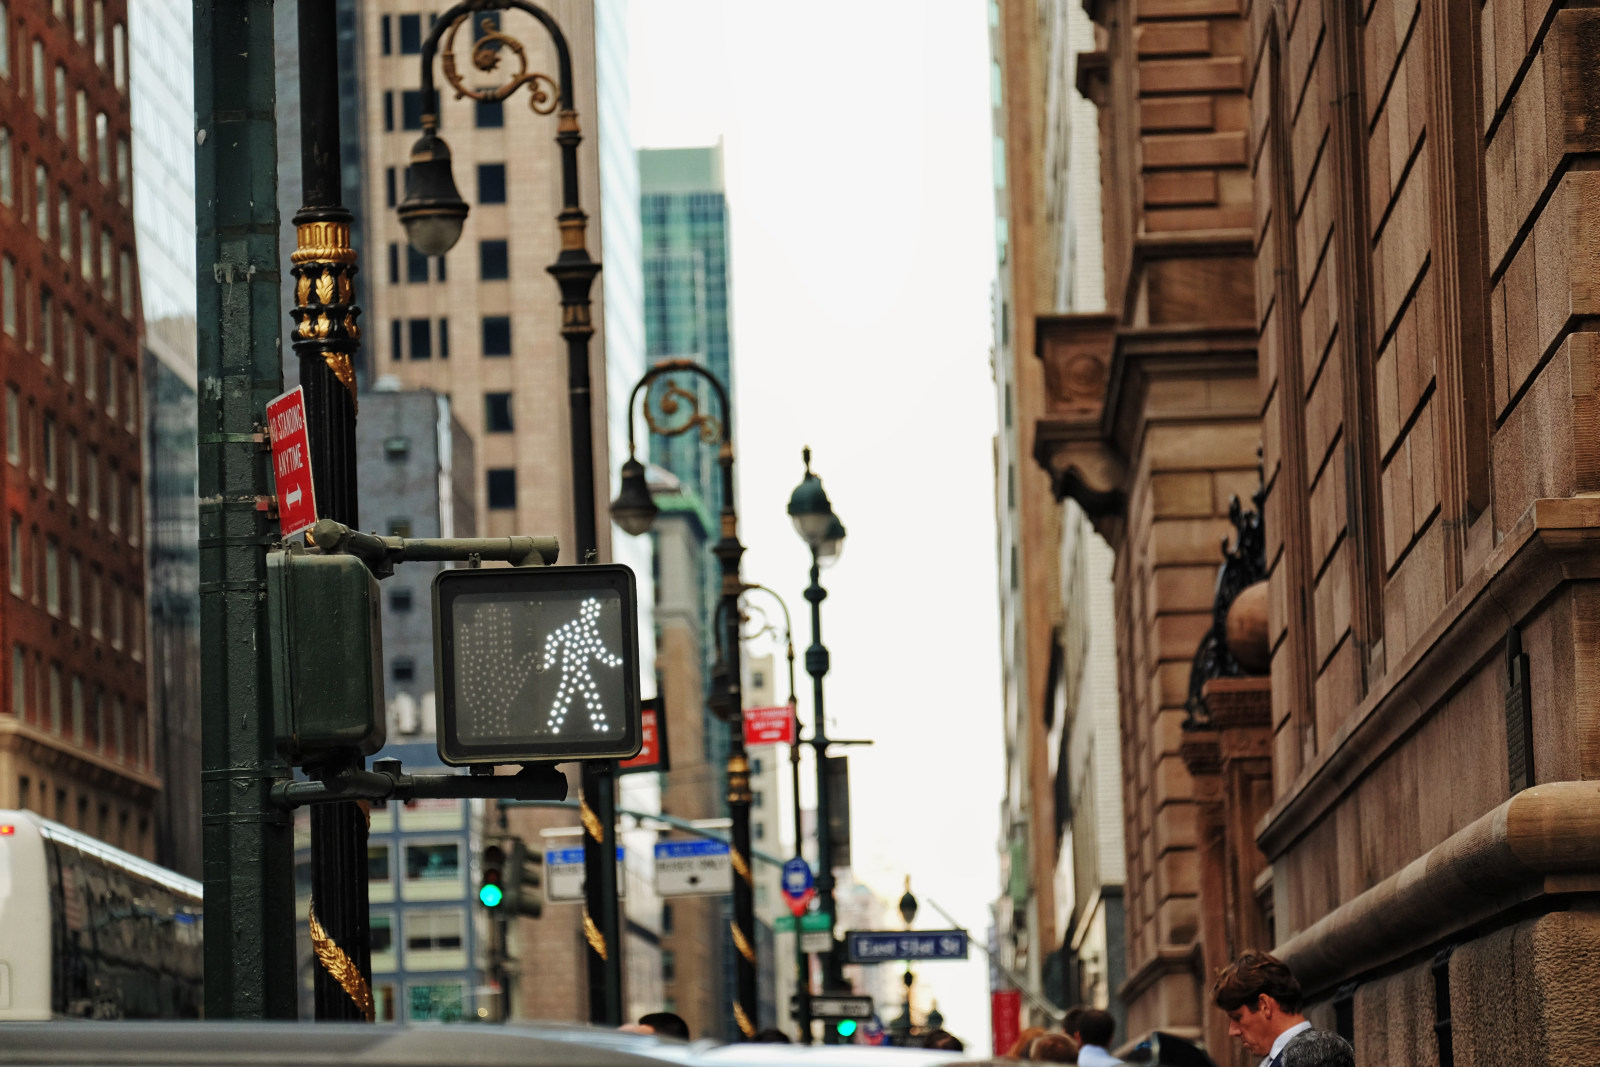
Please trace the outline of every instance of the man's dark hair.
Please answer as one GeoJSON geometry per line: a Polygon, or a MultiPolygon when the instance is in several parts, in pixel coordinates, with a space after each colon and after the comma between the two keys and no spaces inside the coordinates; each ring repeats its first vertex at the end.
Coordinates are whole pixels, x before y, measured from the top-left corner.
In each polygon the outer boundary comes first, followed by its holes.
{"type": "Polygon", "coordinates": [[[1252,951],[1242,954],[1220,972],[1213,986],[1213,1000],[1225,1013],[1247,1007],[1254,1012],[1262,995],[1272,997],[1283,1011],[1298,1014],[1304,1001],[1300,984],[1285,964],[1270,954],[1252,951]]]}
{"type": "Polygon", "coordinates": [[[964,1052],[964,1045],[957,1037],[942,1029],[936,1029],[923,1036],[922,1047],[927,1049],[956,1052],[964,1052]]]}
{"type": "Polygon", "coordinates": [[[1103,1047],[1109,1047],[1115,1032],[1115,1020],[1108,1012],[1097,1009],[1086,1009],[1077,1020],[1077,1033],[1083,1043],[1103,1047]]]}
{"type": "Polygon", "coordinates": [[[656,1034],[688,1041],[691,1037],[686,1021],[677,1014],[669,1012],[655,1012],[646,1014],[639,1019],[639,1024],[650,1028],[656,1034]]]}
{"type": "Polygon", "coordinates": [[[782,1030],[775,1028],[767,1028],[759,1031],[750,1038],[751,1043],[767,1043],[792,1044],[791,1039],[782,1030]]]}
{"type": "Polygon", "coordinates": [[[1076,1034],[1080,1018],[1089,1009],[1082,1005],[1076,1005],[1066,1010],[1064,1014],[1061,1026],[1063,1032],[1069,1035],[1076,1034]]]}

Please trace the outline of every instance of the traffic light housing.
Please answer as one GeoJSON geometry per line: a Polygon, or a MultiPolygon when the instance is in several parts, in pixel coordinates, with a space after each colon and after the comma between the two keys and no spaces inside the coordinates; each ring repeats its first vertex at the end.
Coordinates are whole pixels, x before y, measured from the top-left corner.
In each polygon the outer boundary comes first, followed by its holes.
{"type": "Polygon", "coordinates": [[[438,748],[442,761],[451,765],[632,757],[641,749],[637,594],[633,571],[621,565],[582,566],[451,569],[440,571],[433,584],[438,748]]]}
{"type": "Polygon", "coordinates": [[[537,918],[542,914],[542,857],[538,852],[529,850],[521,839],[513,837],[485,845],[482,855],[482,871],[478,896],[480,902],[496,916],[522,915],[537,918]]]}

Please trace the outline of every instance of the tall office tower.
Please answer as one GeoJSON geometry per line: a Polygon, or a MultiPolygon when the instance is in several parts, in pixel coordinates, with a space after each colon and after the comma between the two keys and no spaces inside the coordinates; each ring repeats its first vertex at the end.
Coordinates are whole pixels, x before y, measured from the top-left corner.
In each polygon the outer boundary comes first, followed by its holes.
{"type": "MultiPolygon", "coordinates": [[[[457,93],[436,61],[440,135],[450,146],[457,186],[472,208],[457,246],[443,257],[423,257],[409,247],[394,209],[404,195],[405,170],[421,126],[421,51],[431,16],[421,5],[362,3],[357,16],[357,51],[366,89],[362,120],[364,193],[357,207],[367,232],[365,346],[374,375],[394,374],[409,389],[429,389],[447,398],[473,444],[478,473],[475,524],[480,535],[556,534],[562,542],[561,564],[576,563],[567,355],[557,285],[547,272],[560,250],[561,178],[556,116],[529,110],[538,99],[525,87],[505,101],[480,101],[457,93]]],[[[558,22],[570,46],[576,107],[584,137],[578,152],[581,205],[588,216],[587,247],[605,268],[592,292],[594,333],[589,350],[599,558],[629,563],[638,577],[641,606],[641,674],[645,695],[653,692],[653,630],[647,548],[614,537],[606,511],[611,494],[612,437],[625,433],[623,388],[644,371],[637,239],[628,239],[638,200],[626,105],[626,22],[622,0],[553,0],[542,5],[558,22]]],[[[585,1020],[589,1017],[581,907],[556,904],[541,919],[512,922],[510,942],[524,980],[514,982],[512,1017],[585,1020]],[[529,975],[563,975],[560,982],[526,980],[529,975]]],[[[533,19],[515,11],[477,15],[459,28],[456,47],[464,88],[478,90],[502,85],[507,67],[483,73],[467,57],[485,18],[525,46],[533,70],[556,75],[555,52],[545,31],[533,19]]],[[[545,844],[540,832],[576,823],[569,813],[511,808],[507,825],[537,849],[545,844]]],[[[632,915],[630,920],[651,929],[659,917],[632,915]]],[[[364,511],[383,506],[363,487],[364,511]]],[[[629,792],[654,791],[629,782],[629,792]]]]}
{"type": "Polygon", "coordinates": [[[193,90],[190,5],[182,0],[128,0],[134,216],[142,314],[146,535],[149,576],[150,705],[153,728],[155,769],[163,783],[155,820],[156,859],[198,879],[201,865],[197,447],[196,434],[196,352],[194,246],[193,90]]]}
{"type": "Polygon", "coordinates": [[[154,769],[145,677],[143,510],[141,501],[139,283],[135,272],[127,17],[124,0],[3,0],[0,7],[0,362],[4,372],[5,461],[0,466],[7,547],[0,644],[10,698],[0,716],[0,805],[26,806],[143,856],[154,856],[153,819],[161,784],[154,769]]]}

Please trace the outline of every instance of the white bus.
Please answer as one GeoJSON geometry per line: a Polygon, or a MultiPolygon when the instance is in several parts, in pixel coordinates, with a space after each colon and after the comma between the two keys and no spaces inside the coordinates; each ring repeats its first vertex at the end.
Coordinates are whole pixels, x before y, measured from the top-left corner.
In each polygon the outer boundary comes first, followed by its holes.
{"type": "Polygon", "coordinates": [[[0,1020],[183,1018],[200,1017],[203,1005],[202,884],[27,811],[0,810],[0,1020]]]}

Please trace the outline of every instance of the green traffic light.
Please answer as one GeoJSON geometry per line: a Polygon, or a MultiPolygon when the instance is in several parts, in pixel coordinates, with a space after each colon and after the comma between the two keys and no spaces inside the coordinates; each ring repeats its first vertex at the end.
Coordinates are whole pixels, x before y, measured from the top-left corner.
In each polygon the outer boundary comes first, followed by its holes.
{"type": "Polygon", "coordinates": [[[480,902],[487,907],[493,908],[501,904],[503,897],[503,892],[500,886],[493,884],[484,884],[480,890],[479,895],[480,902]]]}
{"type": "Polygon", "coordinates": [[[840,1037],[850,1037],[855,1034],[858,1025],[856,1020],[840,1020],[836,1025],[836,1030],[840,1037]]]}

